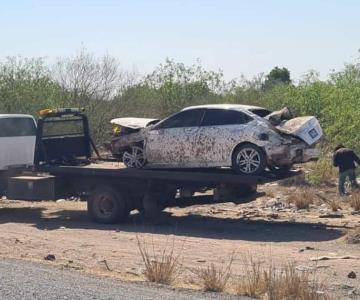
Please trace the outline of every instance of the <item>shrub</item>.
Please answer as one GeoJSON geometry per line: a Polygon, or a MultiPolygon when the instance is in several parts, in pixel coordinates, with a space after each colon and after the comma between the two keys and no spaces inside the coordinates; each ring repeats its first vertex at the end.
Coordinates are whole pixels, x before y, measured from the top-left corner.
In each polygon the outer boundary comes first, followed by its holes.
{"type": "Polygon", "coordinates": [[[142,242],[137,236],[138,247],[145,267],[144,274],[149,281],[168,285],[173,283],[179,276],[182,272],[182,266],[180,262],[180,254],[176,255],[174,252],[174,240],[170,248],[165,247],[156,253],[154,245],[151,246],[152,252],[150,253],[148,245],[144,241],[142,242]]]}
{"type": "Polygon", "coordinates": [[[350,206],[352,207],[354,211],[360,211],[360,192],[359,192],[352,194],[350,202],[350,206]]]}
{"type": "Polygon", "coordinates": [[[285,299],[302,300],[326,300],[331,298],[320,290],[324,287],[317,281],[315,276],[311,280],[309,272],[298,272],[295,267],[295,263],[287,263],[277,268],[272,262],[268,266],[264,266],[263,262],[254,259],[250,257],[245,262],[245,275],[239,279],[236,285],[237,294],[258,298],[265,298],[271,300],[281,300],[285,299]]]}
{"type": "Polygon", "coordinates": [[[231,266],[234,258],[231,258],[228,264],[224,267],[216,267],[213,263],[206,267],[193,271],[198,277],[204,290],[204,291],[215,292],[220,292],[224,291],[225,287],[227,284],[231,276],[231,266]]]}
{"type": "Polygon", "coordinates": [[[294,203],[297,209],[308,209],[310,204],[312,204],[313,203],[314,195],[310,189],[299,189],[290,195],[289,200],[290,201],[294,203]]]}
{"type": "Polygon", "coordinates": [[[330,153],[330,148],[322,149],[322,153],[319,159],[319,160],[314,163],[311,164],[311,172],[308,173],[306,177],[308,181],[312,184],[330,184],[333,182],[337,175],[336,169],[332,166],[332,158],[327,154],[330,153]]]}

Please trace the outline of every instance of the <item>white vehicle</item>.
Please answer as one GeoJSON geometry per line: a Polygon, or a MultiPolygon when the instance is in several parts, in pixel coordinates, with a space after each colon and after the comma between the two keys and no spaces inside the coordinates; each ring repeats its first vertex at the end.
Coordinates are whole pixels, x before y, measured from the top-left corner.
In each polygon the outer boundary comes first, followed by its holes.
{"type": "Polygon", "coordinates": [[[128,129],[126,133],[113,139],[111,146],[113,154],[122,155],[122,160],[127,167],[131,167],[174,168],[192,168],[231,167],[238,173],[253,175],[262,173],[266,168],[289,168],[295,163],[302,163],[319,158],[318,150],[314,148],[315,143],[320,139],[323,133],[318,121],[315,117],[283,118],[281,117],[291,115],[287,109],[274,113],[261,107],[242,105],[206,105],[189,107],[155,124],[156,120],[151,121],[138,118],[137,127],[135,118],[117,118],[115,123],[128,129]]]}
{"type": "Polygon", "coordinates": [[[0,171],[5,170],[12,166],[32,165],[34,160],[35,145],[36,137],[36,123],[34,117],[30,115],[18,114],[0,114],[0,171]]]}

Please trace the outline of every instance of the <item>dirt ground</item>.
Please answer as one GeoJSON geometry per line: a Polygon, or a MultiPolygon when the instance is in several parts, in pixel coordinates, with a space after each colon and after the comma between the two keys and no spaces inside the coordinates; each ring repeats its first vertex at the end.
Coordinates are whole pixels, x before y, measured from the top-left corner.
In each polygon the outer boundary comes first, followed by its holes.
{"type": "MultiPolygon", "coordinates": [[[[138,214],[134,213],[127,224],[109,225],[95,224],[88,219],[86,211],[86,203],[75,201],[60,200],[56,202],[29,202],[4,199],[0,200],[0,256],[39,261],[67,268],[117,277],[128,280],[143,280],[142,274],[143,266],[137,244],[137,240],[147,243],[151,252],[171,247],[174,241],[176,253],[180,253],[184,265],[189,269],[205,267],[212,263],[220,265],[226,263],[233,254],[232,272],[239,275],[244,273],[244,256],[251,254],[255,258],[260,258],[267,262],[271,260],[276,265],[294,261],[298,270],[312,271],[325,284],[326,290],[340,299],[360,299],[360,245],[346,244],[345,235],[347,231],[360,225],[360,215],[353,214],[347,200],[340,200],[342,218],[318,217],[332,212],[328,206],[320,201],[311,205],[309,210],[298,210],[289,202],[298,188],[281,186],[277,184],[268,184],[258,188],[258,200],[245,204],[223,203],[217,204],[195,205],[184,208],[168,208],[158,224],[145,224],[138,214]],[[315,261],[311,260],[324,256],[333,257],[337,259],[315,261]],[[55,261],[45,261],[44,257],[50,254],[56,255],[55,261]],[[357,279],[347,278],[351,270],[356,273],[357,279]],[[349,259],[340,259],[346,255],[349,259]]],[[[194,273],[187,270],[178,285],[184,286],[197,286],[194,273]]],[[[335,187],[330,187],[321,191],[323,197],[336,200],[335,187]]],[[[320,192],[313,189],[313,193],[320,192]]]]}

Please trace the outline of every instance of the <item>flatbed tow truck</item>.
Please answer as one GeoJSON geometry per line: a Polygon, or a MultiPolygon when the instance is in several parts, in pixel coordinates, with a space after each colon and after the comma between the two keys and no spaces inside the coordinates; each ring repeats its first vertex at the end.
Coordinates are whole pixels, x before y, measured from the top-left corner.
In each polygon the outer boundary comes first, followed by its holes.
{"type": "Polygon", "coordinates": [[[57,110],[47,110],[38,120],[34,165],[31,175],[40,176],[51,176],[60,183],[61,189],[66,196],[77,196],[86,201],[89,215],[95,222],[104,223],[114,223],[126,221],[131,211],[136,209],[147,218],[154,220],[164,208],[171,206],[181,206],[191,199],[191,203],[199,203],[206,198],[215,203],[218,199],[215,195],[221,191],[231,201],[241,202],[242,197],[255,192],[257,185],[275,181],[299,175],[298,170],[280,174],[269,172],[261,176],[240,175],[233,173],[231,169],[136,169],[126,168],[119,162],[101,157],[90,136],[89,123],[86,115],[78,109],[59,109],[57,110]],[[215,192],[203,194],[194,192],[211,190],[215,192]]]}

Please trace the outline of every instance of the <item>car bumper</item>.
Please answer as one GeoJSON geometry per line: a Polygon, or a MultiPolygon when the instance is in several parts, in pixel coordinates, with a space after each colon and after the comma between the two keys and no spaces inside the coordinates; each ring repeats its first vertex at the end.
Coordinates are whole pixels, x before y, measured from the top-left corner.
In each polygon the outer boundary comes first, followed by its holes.
{"type": "Polygon", "coordinates": [[[282,146],[277,148],[277,152],[272,154],[268,156],[269,164],[275,166],[282,166],[291,165],[295,163],[303,163],[316,160],[320,157],[320,153],[319,149],[313,148],[308,148],[306,145],[298,144],[296,145],[282,146]]]}

